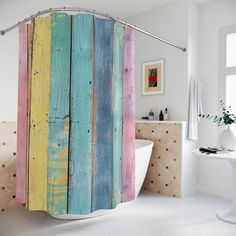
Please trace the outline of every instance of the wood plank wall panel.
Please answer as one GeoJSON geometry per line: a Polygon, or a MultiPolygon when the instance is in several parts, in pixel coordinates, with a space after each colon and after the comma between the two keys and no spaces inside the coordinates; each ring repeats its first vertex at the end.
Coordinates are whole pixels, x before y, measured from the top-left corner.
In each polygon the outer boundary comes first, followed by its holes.
{"type": "Polygon", "coordinates": [[[113,191],[112,204],[112,208],[116,208],[117,204],[121,202],[121,172],[122,150],[122,138],[123,116],[123,57],[124,35],[124,31],[123,27],[118,25],[118,23],[115,23],[114,27],[114,31],[113,52],[114,52],[113,59],[113,67],[114,85],[113,114],[113,191]]]}
{"type": "Polygon", "coordinates": [[[50,100],[49,123],[48,154],[48,211],[52,214],[67,214],[67,197],[68,175],[68,162],[69,128],[69,108],[70,86],[70,70],[71,24],[71,16],[61,13],[51,13],[52,21],[51,50],[51,67],[50,90],[50,100]]]}
{"type": "Polygon", "coordinates": [[[92,174],[91,170],[92,164],[92,106],[93,96],[92,98],[93,88],[93,16],[91,15],[80,14],[72,17],[73,21],[72,26],[72,62],[71,85],[71,121],[70,144],[69,194],[68,209],[68,213],[73,214],[73,213],[86,214],[91,212],[91,192],[92,174]]]}
{"type": "Polygon", "coordinates": [[[135,80],[134,75],[135,45],[134,41],[135,39],[134,34],[134,30],[128,27],[124,31],[124,55],[123,78],[123,148],[122,171],[122,201],[124,202],[132,200],[135,198],[135,80]]]}
{"type": "Polygon", "coordinates": [[[112,77],[113,71],[113,31],[114,25],[113,21],[101,19],[95,17],[95,41],[94,76],[94,96],[93,100],[94,106],[94,121],[93,140],[94,144],[93,175],[92,205],[92,211],[99,209],[110,209],[112,206],[112,194],[113,174],[112,176],[113,169],[112,165],[113,153],[113,106],[112,108],[113,81],[112,77]]]}
{"type": "Polygon", "coordinates": [[[48,146],[48,125],[47,116],[49,108],[50,67],[51,30],[51,16],[38,18],[35,21],[35,30],[33,44],[32,78],[31,85],[31,97],[30,120],[30,134],[29,157],[29,210],[47,210],[47,186],[48,146]]]}
{"type": "Polygon", "coordinates": [[[19,64],[18,87],[18,102],[17,137],[17,159],[16,166],[17,170],[16,185],[16,198],[19,203],[26,203],[26,186],[27,164],[27,136],[28,132],[27,111],[27,105],[28,83],[28,29],[27,25],[23,24],[19,26],[19,64]]]}
{"type": "Polygon", "coordinates": [[[168,124],[158,123],[136,123],[136,138],[141,139],[146,139],[154,141],[154,145],[152,153],[151,159],[146,177],[144,184],[144,188],[155,192],[162,193],[169,196],[180,197],[181,193],[181,166],[182,144],[182,124],[172,123],[168,124]]]}

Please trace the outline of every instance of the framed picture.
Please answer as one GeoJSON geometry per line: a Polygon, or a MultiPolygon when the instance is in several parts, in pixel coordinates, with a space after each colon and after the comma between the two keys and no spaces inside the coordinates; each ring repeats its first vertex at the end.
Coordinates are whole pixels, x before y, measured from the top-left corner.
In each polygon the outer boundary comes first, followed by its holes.
{"type": "Polygon", "coordinates": [[[162,59],[160,60],[159,60],[148,62],[143,63],[142,70],[142,95],[148,95],[163,94],[164,92],[164,60],[162,59]]]}

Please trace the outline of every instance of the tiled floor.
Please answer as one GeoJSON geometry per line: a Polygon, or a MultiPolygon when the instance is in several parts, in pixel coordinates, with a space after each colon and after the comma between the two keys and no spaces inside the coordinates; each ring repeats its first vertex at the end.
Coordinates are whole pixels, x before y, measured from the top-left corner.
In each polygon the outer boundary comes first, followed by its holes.
{"type": "Polygon", "coordinates": [[[236,236],[236,226],[219,221],[215,216],[216,212],[223,212],[229,205],[229,200],[205,194],[198,193],[189,197],[180,199],[167,197],[157,194],[145,192],[141,194],[137,200],[131,205],[126,208],[111,214],[102,217],[77,221],[72,221],[56,220],[50,217],[45,212],[28,212],[21,208],[15,209],[4,213],[0,213],[0,236],[59,236],[63,235],[70,236],[74,235],[79,236],[236,236]]]}

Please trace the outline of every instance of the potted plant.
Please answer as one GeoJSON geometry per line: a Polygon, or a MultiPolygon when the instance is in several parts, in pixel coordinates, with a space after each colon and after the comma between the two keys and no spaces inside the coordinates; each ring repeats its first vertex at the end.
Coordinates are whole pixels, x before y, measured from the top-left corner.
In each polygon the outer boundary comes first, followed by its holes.
{"type": "Polygon", "coordinates": [[[232,123],[233,124],[236,124],[236,116],[231,112],[231,108],[230,106],[226,107],[222,100],[220,101],[220,105],[222,112],[222,116],[213,115],[207,114],[208,115],[203,114],[199,114],[199,117],[204,118],[211,120],[219,126],[225,125],[226,127],[226,129],[221,133],[219,138],[219,142],[221,146],[222,147],[229,150],[236,150],[236,137],[234,133],[231,128],[232,123]]]}

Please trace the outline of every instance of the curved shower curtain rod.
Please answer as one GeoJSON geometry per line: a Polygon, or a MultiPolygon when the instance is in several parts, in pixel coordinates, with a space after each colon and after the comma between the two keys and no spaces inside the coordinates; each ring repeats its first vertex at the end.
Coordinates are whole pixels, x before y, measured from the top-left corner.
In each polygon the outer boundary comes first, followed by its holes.
{"type": "Polygon", "coordinates": [[[104,17],[109,18],[122,24],[126,26],[128,26],[134,29],[135,30],[145,34],[160,41],[165,43],[178,49],[179,49],[184,52],[186,51],[186,48],[184,47],[179,46],[165,39],[155,35],[138,27],[118,18],[119,17],[114,17],[106,13],[100,12],[96,10],[93,9],[93,10],[85,8],[75,7],[62,7],[60,8],[50,8],[46,10],[40,11],[37,13],[13,25],[9,27],[4,30],[0,30],[0,35],[4,35],[10,31],[16,28],[21,24],[27,23],[36,17],[53,12],[62,11],[71,11],[86,12],[91,13],[95,15],[99,15],[104,17]]]}

